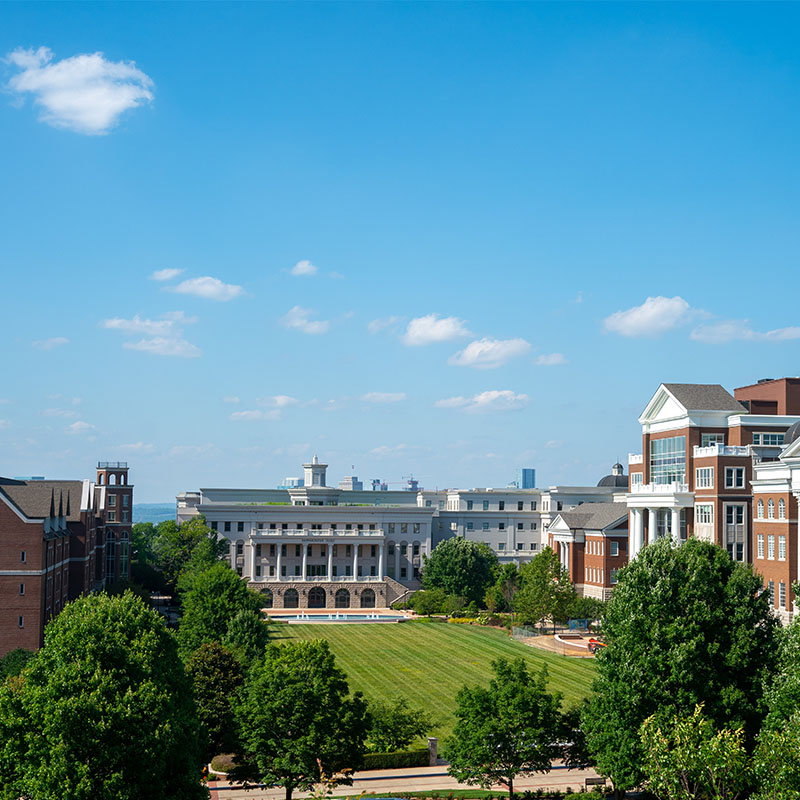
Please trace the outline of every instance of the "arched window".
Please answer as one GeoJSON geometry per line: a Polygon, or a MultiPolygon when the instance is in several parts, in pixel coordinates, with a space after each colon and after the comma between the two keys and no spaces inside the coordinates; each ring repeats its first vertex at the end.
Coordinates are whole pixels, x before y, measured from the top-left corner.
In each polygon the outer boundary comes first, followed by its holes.
{"type": "Polygon", "coordinates": [[[757,506],[757,516],[760,520],[764,518],[764,505],[763,500],[759,500],[757,506]]]}
{"type": "Polygon", "coordinates": [[[335,597],[335,606],[337,609],[342,608],[350,608],[350,594],[348,590],[344,588],[337,590],[335,597]]]}
{"type": "Polygon", "coordinates": [[[116,477],[113,473],[108,475],[108,484],[111,485],[115,485],[116,481],[116,477]]]}
{"type": "Polygon", "coordinates": [[[272,591],[268,589],[265,589],[262,594],[263,594],[263,607],[268,608],[273,608],[274,599],[272,591]]]}
{"type": "Polygon", "coordinates": [[[375,600],[375,592],[371,589],[366,589],[361,593],[361,597],[360,604],[361,608],[375,608],[376,603],[375,600]]]}
{"type": "Polygon", "coordinates": [[[286,609],[296,609],[299,605],[299,598],[297,590],[292,587],[285,592],[283,606],[286,609]]]}
{"type": "Polygon", "coordinates": [[[310,589],[308,595],[308,607],[313,609],[326,608],[326,599],[325,590],[318,586],[310,589]]]}
{"type": "Polygon", "coordinates": [[[778,505],[779,513],[779,519],[786,519],[786,513],[785,500],[781,498],[779,501],[779,507],[778,505]]]}
{"type": "Polygon", "coordinates": [[[770,498],[768,502],[768,519],[774,519],[775,513],[775,509],[774,500],[770,498]]]}

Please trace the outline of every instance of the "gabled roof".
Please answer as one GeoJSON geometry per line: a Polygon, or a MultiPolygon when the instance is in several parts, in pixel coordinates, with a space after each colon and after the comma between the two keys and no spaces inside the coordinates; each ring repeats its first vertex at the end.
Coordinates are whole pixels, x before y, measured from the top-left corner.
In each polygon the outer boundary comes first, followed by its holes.
{"type": "Polygon", "coordinates": [[[722,386],[718,384],[694,384],[664,383],[663,385],[687,411],[726,411],[742,413],[747,413],[747,409],[738,401],[722,386]]]}
{"type": "Polygon", "coordinates": [[[0,494],[4,495],[26,516],[30,518],[46,518],[50,516],[52,500],[57,513],[60,499],[65,515],[67,508],[67,499],[69,494],[69,513],[67,517],[67,521],[79,521],[82,489],[82,481],[74,480],[59,481],[55,480],[39,481],[23,481],[4,478],[0,478],[0,494]]]}
{"type": "Polygon", "coordinates": [[[561,512],[558,515],[570,529],[578,529],[601,530],[611,527],[622,521],[627,521],[628,515],[627,506],[623,503],[585,503],[573,510],[561,512]]]}

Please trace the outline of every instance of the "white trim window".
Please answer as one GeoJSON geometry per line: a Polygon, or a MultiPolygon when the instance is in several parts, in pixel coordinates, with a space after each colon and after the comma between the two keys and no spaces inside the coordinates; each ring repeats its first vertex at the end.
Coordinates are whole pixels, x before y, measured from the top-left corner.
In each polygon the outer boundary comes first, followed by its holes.
{"type": "Polygon", "coordinates": [[[764,534],[757,534],[757,558],[764,560],[764,534]]]}
{"type": "Polygon", "coordinates": [[[631,472],[630,477],[632,486],[639,485],[643,483],[643,472],[631,472]]]}
{"type": "Polygon", "coordinates": [[[768,545],[768,560],[774,560],[775,556],[775,535],[768,535],[767,539],[768,545]]]}
{"type": "Polygon", "coordinates": [[[759,499],[757,506],[757,519],[764,519],[764,506],[763,499],[759,499]]]}
{"type": "Polygon", "coordinates": [[[778,560],[785,561],[786,559],[786,537],[781,534],[778,538],[778,560]]]}
{"type": "Polygon", "coordinates": [[[610,573],[610,582],[612,585],[616,585],[618,581],[618,569],[612,569],[610,573]]]}
{"type": "Polygon", "coordinates": [[[768,519],[775,519],[775,506],[774,501],[771,497],[768,501],[767,509],[768,519]]]}
{"type": "Polygon", "coordinates": [[[695,506],[695,520],[696,524],[713,524],[714,518],[713,512],[714,510],[713,504],[699,504],[695,506]]]}
{"type": "Polygon", "coordinates": [[[701,433],[701,447],[706,447],[715,444],[720,444],[724,445],[725,439],[725,435],[721,433],[701,433]]]}
{"type": "Polygon", "coordinates": [[[696,468],[695,489],[705,489],[714,487],[714,468],[711,467],[696,468]]]}
{"type": "Polygon", "coordinates": [[[764,432],[760,433],[753,433],[753,445],[774,446],[783,446],[785,433],[781,432],[764,432]]]}
{"type": "Polygon", "coordinates": [[[745,484],[745,467],[727,467],[725,470],[725,488],[744,488],[745,484]]]}
{"type": "Polygon", "coordinates": [[[785,499],[781,498],[778,505],[778,518],[784,520],[782,519],[786,519],[786,506],[785,499]]]}
{"type": "Polygon", "coordinates": [[[610,541],[610,551],[609,555],[612,557],[617,557],[619,554],[619,542],[615,541],[610,541]]]}
{"type": "Polygon", "coordinates": [[[782,609],[786,609],[786,584],[783,582],[779,582],[779,607],[782,609]]]}

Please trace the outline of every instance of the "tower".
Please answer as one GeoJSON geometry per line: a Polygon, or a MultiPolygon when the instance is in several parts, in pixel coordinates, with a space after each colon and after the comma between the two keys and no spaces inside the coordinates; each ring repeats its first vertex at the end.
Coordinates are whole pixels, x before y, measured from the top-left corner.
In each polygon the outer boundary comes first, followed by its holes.
{"type": "Polygon", "coordinates": [[[326,484],[326,476],[327,464],[320,463],[317,455],[315,454],[311,462],[303,464],[304,474],[304,481],[305,487],[324,487],[326,484]]]}

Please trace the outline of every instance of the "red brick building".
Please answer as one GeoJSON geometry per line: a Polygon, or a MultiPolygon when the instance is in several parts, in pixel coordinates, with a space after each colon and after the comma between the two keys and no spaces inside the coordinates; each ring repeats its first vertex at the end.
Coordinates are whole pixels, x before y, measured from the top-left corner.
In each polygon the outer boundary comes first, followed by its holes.
{"type": "Polygon", "coordinates": [[[129,553],[133,503],[133,487],[128,482],[128,464],[100,462],[97,469],[96,480],[21,480],[0,478],[0,657],[14,648],[36,649],[42,644],[44,625],[71,600],[84,595],[118,579],[129,577],[129,553]]]}

